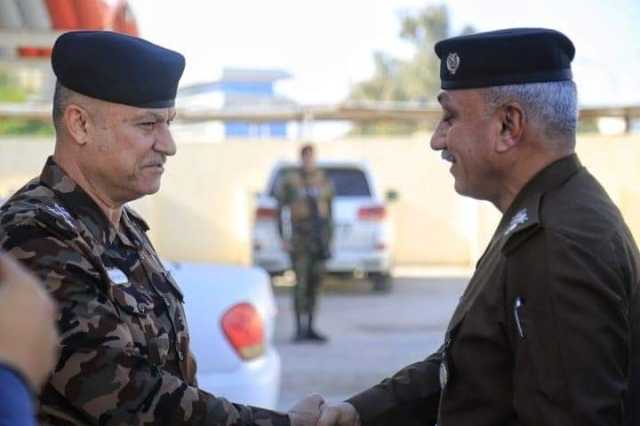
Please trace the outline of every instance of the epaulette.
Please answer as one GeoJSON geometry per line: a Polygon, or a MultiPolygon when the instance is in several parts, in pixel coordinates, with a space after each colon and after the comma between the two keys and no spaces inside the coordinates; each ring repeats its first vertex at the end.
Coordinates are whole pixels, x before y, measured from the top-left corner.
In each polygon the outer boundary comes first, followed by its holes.
{"type": "Polygon", "coordinates": [[[53,199],[48,199],[36,196],[32,196],[28,191],[14,195],[2,208],[3,224],[6,226],[28,226],[35,225],[47,228],[49,232],[55,233],[64,239],[73,238],[77,235],[79,231],[75,220],[63,205],[53,199]]]}

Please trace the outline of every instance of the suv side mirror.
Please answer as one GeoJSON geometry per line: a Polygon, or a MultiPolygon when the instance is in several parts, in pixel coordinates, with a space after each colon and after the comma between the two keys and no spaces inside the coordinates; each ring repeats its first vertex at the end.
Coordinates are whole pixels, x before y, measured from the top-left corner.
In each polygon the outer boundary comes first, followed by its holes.
{"type": "Polygon", "coordinates": [[[385,195],[385,198],[387,202],[394,202],[398,200],[399,196],[398,192],[395,190],[388,190],[385,195]]]}

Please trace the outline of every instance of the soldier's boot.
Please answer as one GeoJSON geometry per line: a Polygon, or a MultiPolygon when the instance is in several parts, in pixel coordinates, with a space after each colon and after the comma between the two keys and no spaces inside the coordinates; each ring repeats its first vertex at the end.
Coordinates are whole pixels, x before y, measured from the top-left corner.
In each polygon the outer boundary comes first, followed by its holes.
{"type": "Polygon", "coordinates": [[[328,341],[328,337],[324,335],[317,332],[313,327],[313,315],[311,312],[309,315],[309,319],[307,332],[306,334],[308,339],[315,342],[320,343],[325,343],[328,341]]]}
{"type": "Polygon", "coordinates": [[[319,270],[320,264],[316,263],[313,266],[308,282],[306,303],[307,301],[308,319],[309,319],[307,331],[307,337],[308,339],[317,343],[324,343],[328,341],[328,338],[322,334],[318,333],[313,327],[314,313],[316,312],[317,304],[317,299],[321,276],[319,270]]]}
{"type": "Polygon", "coordinates": [[[294,335],[292,339],[293,342],[300,342],[306,340],[307,336],[307,328],[302,325],[302,321],[300,312],[297,309],[295,315],[295,320],[296,330],[294,335]]]}

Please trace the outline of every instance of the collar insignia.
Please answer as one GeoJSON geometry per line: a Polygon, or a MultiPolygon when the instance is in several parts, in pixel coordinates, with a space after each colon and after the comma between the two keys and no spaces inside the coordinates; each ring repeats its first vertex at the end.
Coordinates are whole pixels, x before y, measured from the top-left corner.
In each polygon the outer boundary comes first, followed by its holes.
{"type": "Polygon", "coordinates": [[[509,234],[515,230],[519,225],[528,222],[528,216],[527,209],[525,208],[518,211],[512,218],[510,222],[508,227],[504,233],[505,236],[509,234]]]}

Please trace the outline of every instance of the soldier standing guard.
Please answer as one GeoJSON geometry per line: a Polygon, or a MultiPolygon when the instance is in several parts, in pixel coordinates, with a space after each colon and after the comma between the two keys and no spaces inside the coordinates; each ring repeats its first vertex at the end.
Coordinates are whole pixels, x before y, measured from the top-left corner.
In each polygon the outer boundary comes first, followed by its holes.
{"type": "Polygon", "coordinates": [[[293,299],[296,331],[293,340],[297,342],[306,340],[325,342],[327,338],[315,330],[313,325],[317,302],[318,293],[324,272],[324,262],[330,258],[330,247],[333,230],[332,216],[333,186],[321,169],[316,168],[313,147],[306,144],[300,151],[302,164],[301,168],[289,172],[279,184],[276,191],[279,214],[279,229],[284,245],[290,256],[291,262],[296,278],[296,284],[293,291],[293,299]]]}
{"type": "Polygon", "coordinates": [[[232,403],[197,388],[196,365],[189,348],[189,336],[180,288],[163,265],[146,234],[149,226],[125,203],[158,191],[167,158],[177,152],[169,127],[175,115],[174,102],[178,83],[185,66],[184,56],[137,38],[103,31],[80,31],[63,34],[55,43],[52,56],[53,69],[58,79],[54,97],[53,116],[56,132],[55,153],[47,160],[41,175],[24,186],[0,208],[0,245],[41,277],[59,306],[57,321],[61,336],[59,360],[40,397],[39,419],[42,425],[294,425],[305,416],[305,407],[320,404],[313,396],[288,414],[232,403]]]}

